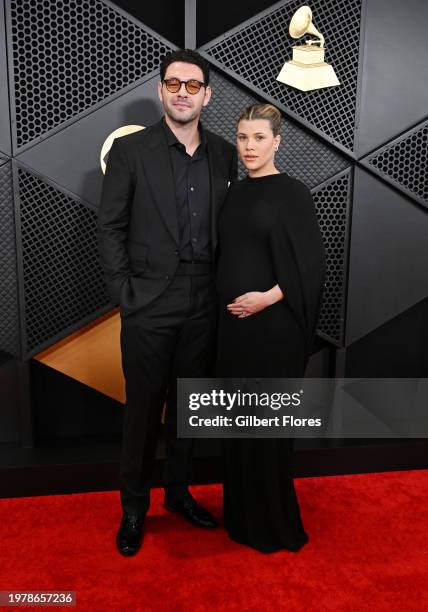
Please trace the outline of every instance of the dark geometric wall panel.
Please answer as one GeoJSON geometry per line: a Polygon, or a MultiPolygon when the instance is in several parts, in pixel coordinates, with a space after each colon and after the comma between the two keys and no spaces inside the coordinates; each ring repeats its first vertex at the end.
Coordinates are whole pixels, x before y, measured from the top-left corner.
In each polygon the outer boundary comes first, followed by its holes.
{"type": "MultiPolygon", "coordinates": [[[[291,58],[291,45],[297,43],[288,33],[289,22],[293,14],[303,3],[298,0],[292,0],[279,3],[224,35],[202,47],[206,55],[254,88],[259,93],[268,97],[321,132],[329,139],[353,152],[359,52],[361,0],[313,0],[310,5],[316,19],[315,26],[326,38],[326,61],[333,65],[341,86],[305,92],[300,91],[280,83],[276,79],[285,61],[291,58]]],[[[305,41],[305,36],[298,43],[305,41]]]]}
{"type": "MultiPolygon", "coordinates": [[[[275,80],[296,42],[287,34],[291,16],[302,3],[297,0],[283,0],[205,46],[202,52],[212,61],[213,98],[201,117],[205,126],[234,143],[238,115],[248,104],[272,100],[285,114],[280,148],[276,159],[278,168],[304,181],[312,190],[326,249],[327,279],[319,326],[321,335],[335,345],[349,344],[427,295],[421,272],[428,255],[422,233],[426,228],[426,212],[413,202],[428,203],[427,122],[419,116],[427,93],[422,92],[420,63],[415,76],[389,73],[388,82],[382,90],[382,64],[389,61],[386,50],[376,48],[377,17],[389,10],[396,34],[403,25],[400,15],[421,5],[415,0],[400,4],[398,0],[313,0],[314,24],[326,37],[326,61],[333,65],[341,85],[304,93],[275,80]],[[397,82],[413,87],[419,100],[401,112],[397,100],[382,114],[377,105],[386,104],[397,82]],[[357,186],[353,185],[354,168],[349,164],[370,141],[370,124],[376,146],[364,151],[366,172],[356,163],[357,186]],[[354,198],[351,281],[347,278],[351,203],[354,198]],[[368,35],[359,72],[361,14],[368,35]],[[396,139],[399,128],[412,130],[396,139]]],[[[20,273],[22,331],[26,357],[57,341],[110,307],[98,258],[96,235],[96,212],[102,180],[99,164],[100,148],[108,134],[120,126],[131,124],[150,125],[158,119],[161,110],[156,91],[160,58],[174,46],[108,0],[6,0],[9,76],[6,80],[5,39],[0,39],[0,76],[10,86],[11,114],[5,87],[0,95],[0,122],[12,115],[13,160],[17,226],[22,234],[17,262],[7,259],[14,247],[13,207],[10,190],[10,163],[0,165],[7,178],[9,204],[2,206],[6,239],[2,244],[3,277],[17,268],[20,273]]],[[[9,283],[1,278],[0,297],[6,305],[17,299],[16,276],[9,283]]],[[[407,28],[419,36],[417,62],[421,62],[421,27],[416,9],[407,28]]],[[[16,320],[0,327],[13,335],[4,341],[16,349],[19,327],[16,320]]],[[[18,303],[2,309],[19,312],[18,303]]],[[[404,69],[397,58],[399,72],[404,69]]],[[[0,158],[2,131],[0,123],[0,158]]]]}
{"type": "Polygon", "coordinates": [[[428,207],[428,121],[396,139],[371,155],[364,160],[365,164],[369,166],[393,184],[422,204],[428,207]]]}
{"type": "Polygon", "coordinates": [[[20,355],[19,334],[19,315],[16,252],[15,222],[14,218],[13,191],[11,162],[0,161],[0,226],[1,230],[0,249],[0,350],[16,356],[20,355]]]}
{"type": "Polygon", "coordinates": [[[29,357],[42,349],[49,342],[53,342],[84,324],[88,318],[98,316],[100,310],[106,307],[109,301],[105,288],[98,256],[96,234],[96,213],[80,203],[66,196],[39,178],[20,168],[18,172],[24,279],[26,340],[26,352],[29,357]]]}
{"type": "Polygon", "coordinates": [[[11,155],[10,121],[10,114],[8,92],[7,81],[8,83],[7,72],[6,36],[4,18],[4,9],[3,0],[0,0],[0,150],[9,155],[11,155]]]}
{"type": "Polygon", "coordinates": [[[317,212],[318,219],[323,238],[326,256],[327,271],[326,278],[326,286],[317,330],[326,338],[339,345],[344,343],[344,327],[348,241],[351,193],[351,169],[347,169],[332,180],[312,191],[317,212]]]}
{"type": "Polygon", "coordinates": [[[426,119],[428,115],[428,39],[427,35],[428,13],[428,2],[424,0],[367,0],[364,23],[364,46],[361,65],[361,90],[357,137],[358,141],[357,145],[358,157],[364,156],[426,119]]]}
{"type": "Polygon", "coordinates": [[[102,145],[109,134],[121,126],[133,124],[148,126],[161,118],[161,107],[157,93],[158,75],[117,97],[52,135],[18,154],[15,158],[40,175],[45,176],[73,197],[81,198],[88,203],[98,207],[103,177],[100,165],[100,156],[102,145]]]}
{"type": "Polygon", "coordinates": [[[157,69],[161,57],[173,47],[157,35],[106,0],[45,0],[41,3],[30,0],[10,0],[10,11],[11,54],[13,62],[13,91],[15,100],[16,126],[16,147],[21,147],[135,82],[157,69]]]}
{"type": "MultiPolygon", "coordinates": [[[[349,165],[348,161],[330,146],[286,118],[281,133],[282,140],[275,159],[278,169],[298,178],[312,188],[318,185],[341,171],[349,165]]],[[[251,104],[264,101],[260,98],[256,98],[244,89],[213,70],[210,78],[213,94],[209,105],[204,109],[202,118],[205,126],[224,137],[234,144],[236,143],[236,133],[237,121],[242,110],[251,104]]],[[[240,164],[240,176],[244,174],[243,164],[240,164]]]]}
{"type": "Polygon", "coordinates": [[[426,210],[412,203],[408,198],[363,169],[356,167],[355,171],[347,305],[347,320],[346,339],[347,345],[357,340],[428,296],[428,276],[427,272],[428,250],[428,216],[426,210]]]}

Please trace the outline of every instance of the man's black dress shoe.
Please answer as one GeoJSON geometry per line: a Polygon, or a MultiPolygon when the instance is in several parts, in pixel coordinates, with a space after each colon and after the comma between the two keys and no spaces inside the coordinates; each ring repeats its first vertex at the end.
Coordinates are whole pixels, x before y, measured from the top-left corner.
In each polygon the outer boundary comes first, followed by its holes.
{"type": "Polygon", "coordinates": [[[126,513],[124,513],[122,519],[120,527],[117,533],[116,540],[118,551],[124,556],[131,556],[137,553],[141,545],[143,537],[143,520],[137,516],[126,513]]]}
{"type": "Polygon", "coordinates": [[[189,492],[185,495],[174,499],[169,499],[165,495],[164,508],[170,512],[179,513],[185,519],[193,525],[196,526],[206,528],[214,528],[218,527],[218,523],[216,519],[191,496],[189,492]]]}

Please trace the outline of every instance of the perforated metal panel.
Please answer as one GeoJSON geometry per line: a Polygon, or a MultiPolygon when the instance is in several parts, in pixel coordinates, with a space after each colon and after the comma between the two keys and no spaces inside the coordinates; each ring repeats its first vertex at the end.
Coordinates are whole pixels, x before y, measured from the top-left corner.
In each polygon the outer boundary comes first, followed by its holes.
{"type": "Polygon", "coordinates": [[[15,225],[14,214],[11,163],[2,159],[0,163],[0,225],[1,229],[0,252],[0,350],[18,356],[20,352],[19,343],[18,296],[16,254],[15,225]]]}
{"type": "MultiPolygon", "coordinates": [[[[313,0],[314,25],[326,36],[326,60],[333,65],[341,83],[340,87],[301,92],[277,82],[276,78],[284,62],[291,57],[291,45],[296,44],[287,32],[291,16],[302,3],[294,0],[282,2],[204,47],[206,55],[227,71],[227,78],[214,69],[212,74],[213,97],[203,116],[206,127],[234,142],[236,122],[241,110],[254,102],[271,100],[287,113],[277,160],[279,168],[304,181],[313,192],[327,253],[327,282],[319,328],[326,338],[337,344],[343,343],[345,301],[347,237],[351,176],[348,160],[326,141],[334,142],[349,151],[353,151],[357,83],[361,0],[313,0]],[[313,130],[324,133],[325,139],[314,134],[313,130]]],[[[43,150],[35,141],[53,130],[58,132],[58,150],[61,151],[61,129],[67,121],[81,118],[96,106],[158,69],[160,58],[174,47],[105,0],[41,0],[10,0],[8,14],[12,93],[15,98],[15,154],[30,144],[35,152],[43,150]]],[[[19,192],[21,203],[27,357],[62,337],[109,305],[97,254],[95,212],[51,186],[48,169],[44,180],[21,168],[19,174],[19,192]]],[[[427,176],[426,129],[424,125],[363,160],[372,173],[380,174],[416,200],[427,202],[427,176]]]]}
{"type": "Polygon", "coordinates": [[[9,91],[7,85],[8,79],[6,44],[5,17],[4,0],[0,0],[0,152],[3,151],[6,155],[11,155],[11,141],[10,118],[9,91]]]}
{"type": "Polygon", "coordinates": [[[344,324],[347,256],[348,234],[348,221],[350,212],[351,168],[332,180],[312,192],[325,247],[327,268],[326,285],[318,326],[318,330],[327,338],[339,344],[344,344],[344,324]]]}
{"type": "MultiPolygon", "coordinates": [[[[275,158],[279,170],[285,171],[303,181],[311,188],[321,183],[338,173],[349,165],[345,158],[320,140],[285,117],[281,134],[282,140],[275,158]]],[[[211,75],[211,82],[213,93],[210,103],[204,110],[203,121],[206,127],[221,135],[235,145],[236,139],[236,126],[241,111],[249,105],[264,101],[253,96],[244,89],[221,75],[213,69],[211,75]]],[[[244,167],[240,163],[240,177],[244,175],[244,167]]]]}
{"type": "Polygon", "coordinates": [[[101,0],[45,0],[38,2],[31,0],[11,0],[11,40],[16,111],[16,142],[18,148],[31,141],[157,69],[162,56],[173,48],[155,34],[101,0]]]}
{"type": "Polygon", "coordinates": [[[369,156],[365,160],[369,166],[388,179],[406,193],[416,199],[421,203],[428,206],[428,121],[424,123],[369,156]]]}
{"type": "Polygon", "coordinates": [[[313,0],[310,4],[315,20],[315,25],[326,38],[326,61],[332,64],[340,82],[341,86],[306,92],[302,92],[280,83],[276,79],[285,61],[291,59],[291,45],[305,41],[306,36],[297,42],[289,36],[288,27],[292,15],[303,3],[298,0],[282,3],[236,28],[231,33],[201,47],[205,53],[257,89],[259,93],[267,95],[347,149],[353,151],[358,67],[361,0],[313,0]]]}
{"type": "Polygon", "coordinates": [[[37,177],[19,168],[19,188],[25,299],[26,351],[29,355],[36,353],[47,342],[79,326],[88,316],[96,313],[109,303],[98,256],[96,232],[96,213],[68,197],[37,177]]]}

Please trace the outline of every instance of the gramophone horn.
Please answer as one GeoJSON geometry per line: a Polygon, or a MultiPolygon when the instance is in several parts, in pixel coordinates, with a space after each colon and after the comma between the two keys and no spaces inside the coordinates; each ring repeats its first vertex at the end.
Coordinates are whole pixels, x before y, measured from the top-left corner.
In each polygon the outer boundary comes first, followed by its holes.
{"type": "Polygon", "coordinates": [[[306,34],[310,34],[320,39],[320,46],[324,47],[324,36],[312,25],[312,12],[309,6],[304,5],[296,11],[291,20],[289,27],[289,32],[292,37],[297,39],[306,34]]]}

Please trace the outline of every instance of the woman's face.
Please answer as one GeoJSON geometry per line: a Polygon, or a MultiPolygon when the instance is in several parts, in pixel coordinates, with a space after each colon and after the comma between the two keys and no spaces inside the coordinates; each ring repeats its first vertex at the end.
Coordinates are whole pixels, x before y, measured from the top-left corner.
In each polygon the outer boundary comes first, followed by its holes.
{"type": "Polygon", "coordinates": [[[251,170],[256,171],[266,166],[273,165],[275,150],[280,141],[280,135],[274,136],[268,119],[255,119],[251,120],[241,120],[238,125],[237,132],[237,147],[239,155],[247,170],[251,170]]]}

